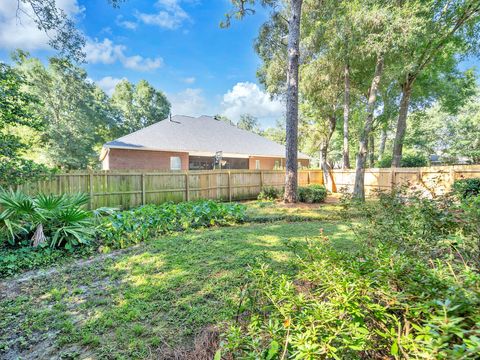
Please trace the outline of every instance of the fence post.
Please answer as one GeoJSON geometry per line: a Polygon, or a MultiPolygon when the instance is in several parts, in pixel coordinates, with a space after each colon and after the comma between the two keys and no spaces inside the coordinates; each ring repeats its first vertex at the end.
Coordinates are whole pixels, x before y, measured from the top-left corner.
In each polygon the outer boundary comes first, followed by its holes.
{"type": "Polygon", "coordinates": [[[142,205],[145,205],[146,203],[146,197],[145,180],[145,175],[143,172],[141,175],[141,181],[142,199],[142,205]]]}
{"type": "Polygon", "coordinates": [[[189,189],[189,175],[188,171],[186,172],[185,173],[185,189],[186,197],[186,201],[188,201],[190,200],[189,189]]]}
{"type": "Polygon", "coordinates": [[[307,178],[307,185],[310,185],[311,179],[310,177],[311,175],[310,171],[308,171],[307,178]]]}
{"type": "Polygon", "coordinates": [[[89,209],[92,210],[93,210],[93,198],[94,194],[93,187],[93,173],[91,172],[89,172],[89,209]]]}
{"type": "Polygon", "coordinates": [[[450,175],[451,183],[449,189],[449,191],[452,187],[454,182],[455,182],[456,178],[456,171],[453,166],[452,166],[450,170],[450,175]]]}
{"type": "Polygon", "coordinates": [[[228,171],[228,192],[229,202],[233,201],[232,200],[232,196],[231,181],[231,173],[232,172],[228,171]]]}
{"type": "Polygon", "coordinates": [[[264,183],[264,175],[262,170],[260,170],[260,191],[264,190],[263,189],[264,183]]]}

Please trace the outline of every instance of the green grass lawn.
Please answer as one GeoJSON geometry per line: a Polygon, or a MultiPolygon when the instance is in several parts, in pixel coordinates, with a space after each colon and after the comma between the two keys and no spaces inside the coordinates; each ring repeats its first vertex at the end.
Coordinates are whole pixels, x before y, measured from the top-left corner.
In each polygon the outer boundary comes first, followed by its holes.
{"type": "Polygon", "coordinates": [[[248,204],[248,214],[255,222],[224,228],[212,228],[153,239],[146,243],[109,256],[99,256],[91,260],[63,266],[39,276],[7,280],[0,284],[0,358],[86,358],[171,358],[173,352],[187,351],[193,348],[195,339],[203,330],[220,326],[236,314],[240,294],[247,269],[259,262],[266,263],[283,272],[295,272],[295,243],[318,236],[322,228],[335,245],[347,249],[354,246],[353,235],[346,224],[339,221],[336,205],[302,208],[285,208],[269,202],[253,202],[248,204]]]}

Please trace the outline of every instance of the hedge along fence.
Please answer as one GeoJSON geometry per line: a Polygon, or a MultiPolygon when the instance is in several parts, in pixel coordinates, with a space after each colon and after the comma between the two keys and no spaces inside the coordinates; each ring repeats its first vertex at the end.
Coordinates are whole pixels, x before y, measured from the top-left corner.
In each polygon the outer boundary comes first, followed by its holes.
{"type": "MultiPolygon", "coordinates": [[[[420,191],[424,191],[439,195],[449,192],[455,180],[466,178],[480,177],[480,165],[456,165],[454,166],[441,166],[410,168],[373,168],[365,169],[365,190],[367,195],[371,195],[376,191],[389,190],[395,187],[406,185],[417,187],[420,191]]],[[[335,169],[331,171],[330,182],[325,185],[330,191],[337,192],[344,188],[352,192],[355,178],[355,169],[335,169]]]]}
{"type": "MultiPolygon", "coordinates": [[[[168,201],[176,202],[203,199],[210,199],[226,201],[255,199],[263,187],[272,186],[278,188],[284,188],[285,172],[277,170],[268,171],[264,170],[214,170],[212,171],[163,172],[105,171],[92,172],[80,171],[54,175],[47,179],[17,186],[18,189],[32,195],[40,192],[54,194],[84,192],[90,195],[90,208],[107,207],[129,208],[145,204],[158,204],[168,201]]],[[[322,170],[300,170],[298,176],[299,185],[316,184],[323,184],[322,170]]]]}

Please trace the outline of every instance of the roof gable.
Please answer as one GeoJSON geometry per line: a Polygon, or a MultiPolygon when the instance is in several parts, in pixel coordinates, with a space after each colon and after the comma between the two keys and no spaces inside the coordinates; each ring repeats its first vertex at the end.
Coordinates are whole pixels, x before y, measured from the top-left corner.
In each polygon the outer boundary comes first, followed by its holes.
{"type": "MultiPolygon", "coordinates": [[[[232,155],[285,157],[285,146],[276,143],[259,135],[236,127],[208,116],[193,117],[177,115],[169,119],[164,120],[105,144],[104,147],[119,148],[127,148],[143,150],[176,151],[212,155],[219,151],[232,155]]],[[[299,153],[299,158],[306,159],[307,155],[299,153]]]]}

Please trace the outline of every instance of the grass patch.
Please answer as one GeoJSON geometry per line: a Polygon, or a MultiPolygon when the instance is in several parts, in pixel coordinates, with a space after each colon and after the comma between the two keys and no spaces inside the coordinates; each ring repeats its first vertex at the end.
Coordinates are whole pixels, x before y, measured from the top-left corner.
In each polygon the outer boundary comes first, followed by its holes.
{"type": "Polygon", "coordinates": [[[292,222],[307,221],[336,221],[341,220],[341,216],[340,212],[341,208],[338,203],[310,204],[305,204],[301,203],[295,204],[285,204],[281,201],[276,201],[261,201],[247,202],[247,220],[253,222],[263,222],[286,221],[292,222]]]}
{"type": "MultiPolygon", "coordinates": [[[[267,224],[257,224],[198,230],[152,240],[114,256],[91,262],[86,265],[65,267],[49,275],[21,282],[13,280],[5,284],[0,300],[0,357],[47,358],[56,355],[73,358],[80,354],[103,358],[161,358],[170,349],[192,348],[194,336],[210,325],[216,325],[235,316],[241,290],[246,280],[245,269],[262,262],[283,273],[292,274],[296,271],[295,259],[300,247],[295,245],[320,234],[321,227],[337,247],[345,249],[354,247],[353,236],[346,225],[337,222],[327,223],[312,221],[297,223],[282,222],[267,224]]],[[[327,216],[328,210],[275,211],[272,205],[262,216],[283,216],[284,220],[291,214],[306,218],[327,216]]],[[[249,205],[251,213],[261,217],[265,207],[249,205]]]]}

